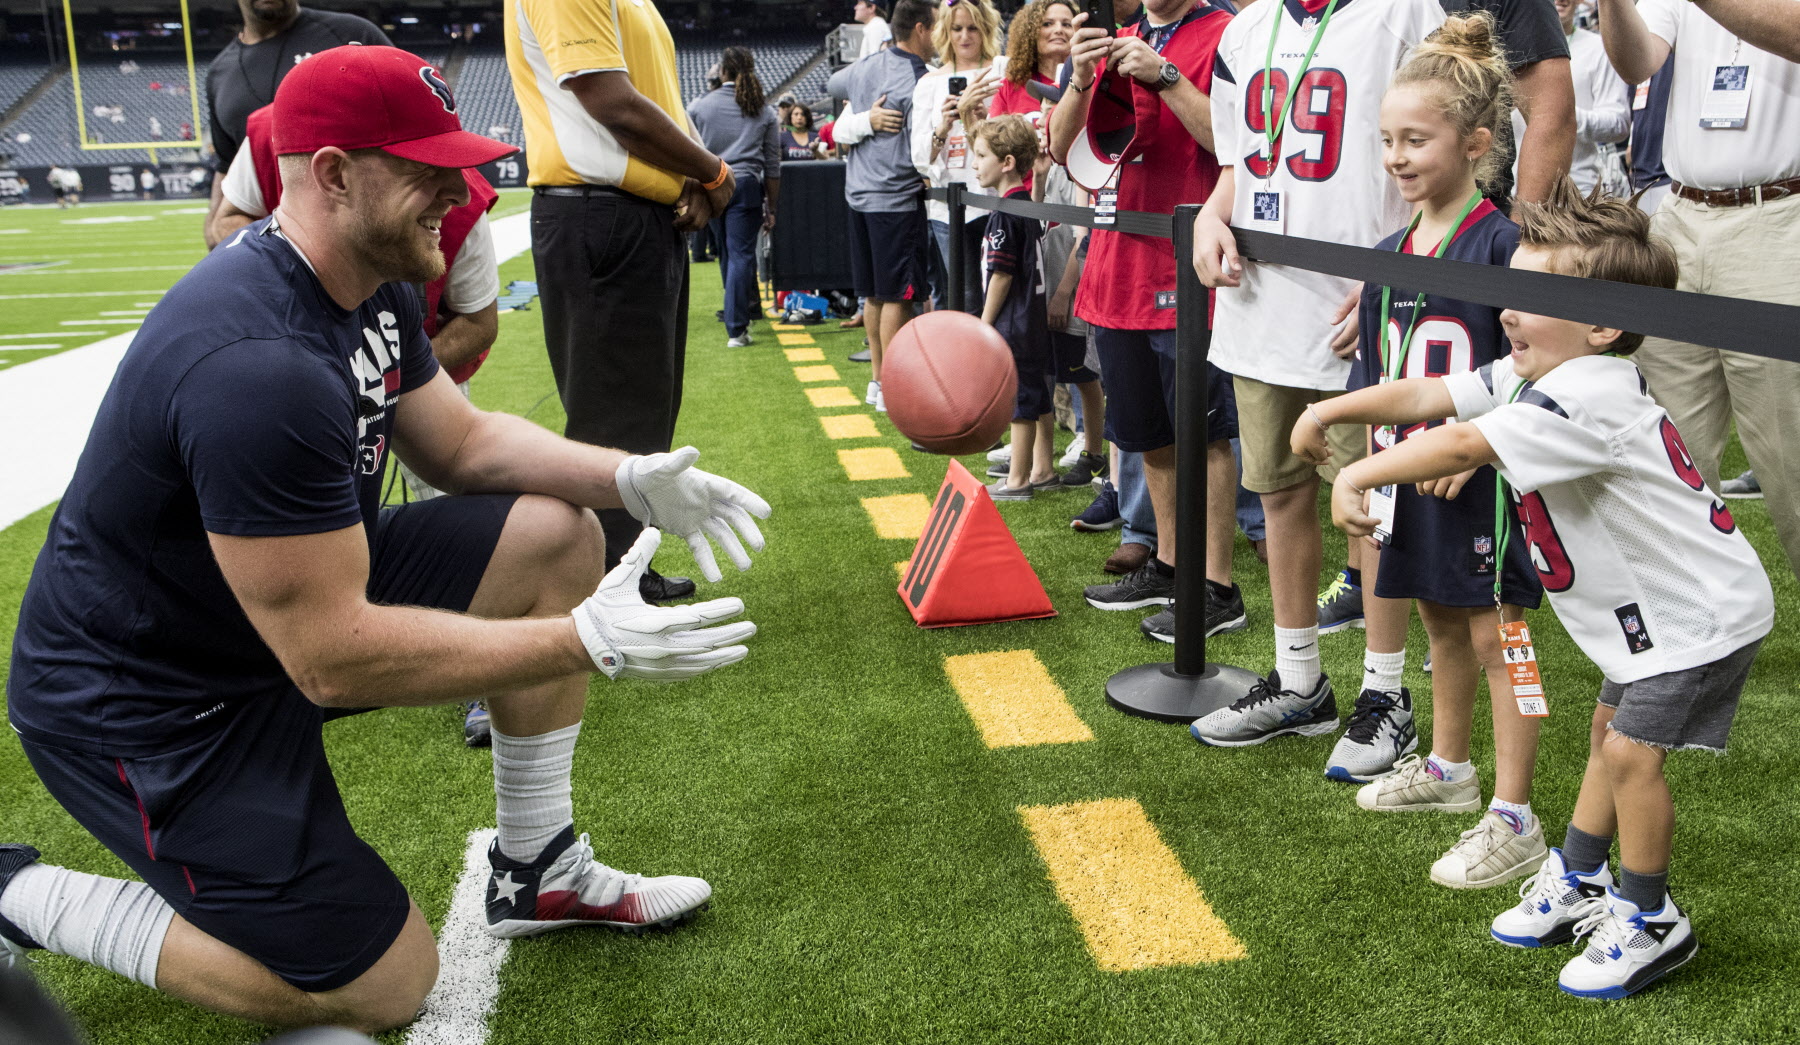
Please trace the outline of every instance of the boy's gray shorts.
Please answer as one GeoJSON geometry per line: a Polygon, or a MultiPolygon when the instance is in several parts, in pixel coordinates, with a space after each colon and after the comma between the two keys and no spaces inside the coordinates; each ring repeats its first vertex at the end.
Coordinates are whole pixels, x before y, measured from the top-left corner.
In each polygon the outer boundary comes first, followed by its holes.
{"type": "Polygon", "coordinates": [[[1629,683],[1603,682],[1598,702],[1616,710],[1610,728],[1629,739],[1666,749],[1697,748],[1723,752],[1743,687],[1763,639],[1758,639],[1717,660],[1697,667],[1652,676],[1629,683]]]}

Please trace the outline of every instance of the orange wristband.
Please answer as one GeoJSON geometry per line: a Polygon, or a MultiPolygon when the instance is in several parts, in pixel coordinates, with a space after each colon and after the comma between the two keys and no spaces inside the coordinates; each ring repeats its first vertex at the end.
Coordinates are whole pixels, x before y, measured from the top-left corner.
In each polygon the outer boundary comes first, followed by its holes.
{"type": "Polygon", "coordinates": [[[700,185],[702,189],[709,192],[723,185],[730,173],[730,168],[722,158],[719,171],[712,181],[700,185]]]}

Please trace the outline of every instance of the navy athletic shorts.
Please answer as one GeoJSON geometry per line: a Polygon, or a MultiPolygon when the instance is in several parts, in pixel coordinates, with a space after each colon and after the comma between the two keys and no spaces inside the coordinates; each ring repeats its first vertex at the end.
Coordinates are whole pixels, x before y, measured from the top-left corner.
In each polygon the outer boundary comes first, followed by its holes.
{"type": "Polygon", "coordinates": [[[1050,335],[1055,382],[1060,383],[1079,384],[1098,379],[1098,375],[1085,365],[1086,351],[1086,339],[1083,335],[1051,330],[1050,335]]]}
{"type": "MultiPolygon", "coordinates": [[[[347,985],[368,970],[392,945],[408,917],[408,894],[383,859],[354,833],[323,748],[321,710],[290,684],[218,716],[220,731],[182,749],[139,758],[110,758],[24,741],[25,752],[53,798],[195,927],[254,958],[297,989],[319,993],[347,985]]],[[[372,549],[370,596],[376,602],[465,611],[480,583],[516,494],[437,498],[382,512],[372,549]]]]}
{"type": "Polygon", "coordinates": [[[921,202],[910,209],[893,212],[864,212],[852,210],[849,215],[851,267],[853,283],[858,296],[883,301],[919,301],[929,296],[929,267],[927,250],[931,241],[924,208],[921,202]]]}
{"type": "MultiPolygon", "coordinates": [[[[1178,400],[1177,377],[1177,338],[1175,330],[1124,330],[1093,326],[1106,398],[1105,437],[1122,451],[1143,453],[1174,444],[1178,400]]],[[[1234,438],[1238,435],[1234,387],[1231,378],[1209,363],[1208,443],[1234,438]]]]}

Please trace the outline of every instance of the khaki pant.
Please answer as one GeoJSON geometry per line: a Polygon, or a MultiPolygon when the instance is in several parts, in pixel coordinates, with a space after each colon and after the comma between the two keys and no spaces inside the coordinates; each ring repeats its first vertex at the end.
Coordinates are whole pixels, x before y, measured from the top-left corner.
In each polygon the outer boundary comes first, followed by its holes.
{"type": "MultiPolygon", "coordinates": [[[[1792,569],[1800,576],[1800,364],[1650,337],[1632,357],[1646,378],[1652,394],[1673,420],[1702,475],[1716,492],[1720,481],[1721,458],[1733,418],[1750,464],[1764,492],[1768,509],[1792,569]]],[[[1652,218],[1653,232],[1671,242],[1680,261],[1680,290],[1800,305],[1800,197],[1743,207],[1711,207],[1670,195],[1652,218]]]]}
{"type": "Polygon", "coordinates": [[[1327,437],[1333,455],[1328,463],[1316,466],[1291,452],[1291,431],[1308,406],[1345,393],[1273,385],[1240,376],[1233,378],[1242,461],[1241,484],[1252,493],[1275,493],[1297,486],[1316,474],[1327,484],[1334,482],[1338,471],[1367,455],[1367,427],[1359,425],[1332,425],[1327,437]]]}

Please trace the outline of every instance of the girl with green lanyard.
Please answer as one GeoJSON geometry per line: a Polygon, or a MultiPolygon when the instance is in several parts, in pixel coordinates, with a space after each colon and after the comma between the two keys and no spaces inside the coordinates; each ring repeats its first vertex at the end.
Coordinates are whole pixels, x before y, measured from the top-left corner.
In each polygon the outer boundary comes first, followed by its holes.
{"type": "MultiPolygon", "coordinates": [[[[1431,880],[1452,888],[1486,888],[1533,872],[1548,853],[1542,830],[1529,806],[1539,720],[1522,717],[1511,698],[1497,627],[1496,581],[1513,619],[1540,602],[1541,591],[1523,541],[1508,541],[1495,527],[1496,473],[1486,466],[1414,488],[1390,488],[1372,493],[1370,514],[1387,519],[1386,540],[1363,554],[1367,647],[1363,685],[1348,727],[1328,763],[1327,776],[1364,784],[1356,798],[1364,810],[1473,813],[1482,809],[1481,783],[1469,751],[1478,674],[1486,672],[1493,704],[1496,758],[1494,799],[1478,821],[1430,869],[1431,880]],[[1401,681],[1412,600],[1431,640],[1432,742],[1426,758],[1408,754],[1417,744],[1410,692],[1401,681]]],[[[1498,173],[1507,159],[1494,150],[1495,128],[1510,116],[1510,76],[1487,15],[1451,19],[1411,54],[1384,98],[1380,117],[1385,167],[1416,212],[1407,227],[1382,241],[1383,248],[1477,264],[1507,265],[1518,242],[1518,228],[1483,197],[1477,185],[1498,173]]],[[[1509,351],[1496,308],[1373,284],[1364,288],[1361,309],[1362,349],[1349,381],[1352,389],[1412,377],[1433,377],[1479,369],[1509,351]]],[[[1379,452],[1443,420],[1407,426],[1371,428],[1372,451],[1379,452]]]]}

